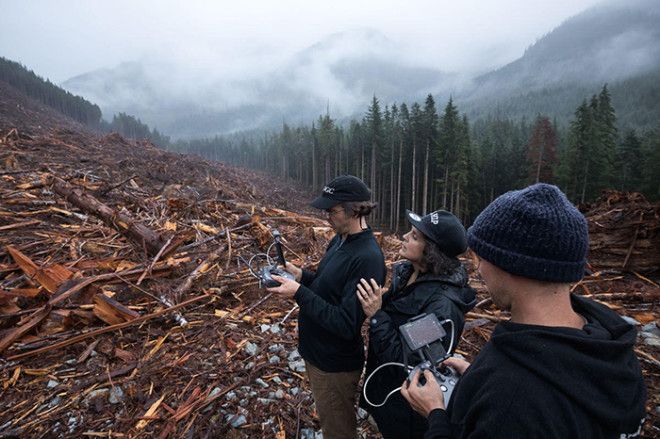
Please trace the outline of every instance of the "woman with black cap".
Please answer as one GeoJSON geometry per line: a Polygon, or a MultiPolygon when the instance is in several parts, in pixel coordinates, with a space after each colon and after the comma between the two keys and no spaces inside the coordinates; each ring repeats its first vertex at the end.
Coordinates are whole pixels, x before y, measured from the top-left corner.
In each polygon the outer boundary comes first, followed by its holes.
{"type": "MultiPolygon", "coordinates": [[[[369,321],[369,348],[365,376],[369,377],[378,366],[391,362],[402,363],[405,356],[414,361],[414,357],[400,337],[398,328],[410,319],[424,313],[436,315],[439,321],[450,319],[454,325],[453,342],[448,335],[443,342],[444,348],[455,347],[463,330],[465,313],[474,307],[476,300],[475,291],[468,286],[467,272],[457,257],[468,249],[465,228],[453,214],[442,209],[421,217],[407,210],[407,216],[412,228],[406,233],[399,254],[405,259],[393,266],[391,287],[385,292],[374,279],[362,280],[358,285],[357,296],[369,321]]],[[[366,397],[362,394],[360,405],[373,416],[384,438],[422,438],[427,428],[427,420],[415,412],[398,392],[393,393],[384,405],[376,408],[370,404],[380,404],[392,390],[398,387],[408,374],[400,367],[383,367],[369,379],[366,397]]]]}

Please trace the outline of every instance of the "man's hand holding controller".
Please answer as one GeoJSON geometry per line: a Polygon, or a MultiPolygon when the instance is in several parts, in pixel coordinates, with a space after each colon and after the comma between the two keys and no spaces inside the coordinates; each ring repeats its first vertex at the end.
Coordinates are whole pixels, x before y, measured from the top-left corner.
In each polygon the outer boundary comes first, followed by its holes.
{"type": "MultiPolygon", "coordinates": [[[[402,385],[401,389],[401,393],[414,409],[423,416],[426,417],[435,409],[440,409],[444,410],[446,406],[444,399],[444,395],[436,378],[430,370],[425,369],[421,372],[418,368],[410,380],[406,379],[402,385]],[[426,382],[423,386],[420,383],[420,378],[422,374],[426,382]]],[[[450,367],[456,371],[458,375],[463,375],[471,363],[455,357],[451,357],[442,362],[443,366],[450,367]]]]}

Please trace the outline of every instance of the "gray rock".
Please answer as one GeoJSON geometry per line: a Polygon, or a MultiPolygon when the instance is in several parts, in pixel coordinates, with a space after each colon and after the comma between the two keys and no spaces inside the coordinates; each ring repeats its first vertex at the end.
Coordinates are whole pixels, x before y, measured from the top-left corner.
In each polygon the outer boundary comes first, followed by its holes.
{"type": "Polygon", "coordinates": [[[254,362],[249,362],[245,367],[246,370],[250,370],[250,369],[254,368],[255,364],[254,362]]]}
{"type": "Polygon", "coordinates": [[[652,322],[640,327],[641,331],[645,332],[649,332],[655,334],[656,336],[660,336],[660,328],[658,328],[658,326],[656,322],[652,322]]]}
{"type": "Polygon", "coordinates": [[[255,381],[257,384],[264,388],[268,388],[270,386],[267,383],[260,378],[257,378],[255,381]]]}
{"type": "Polygon", "coordinates": [[[78,425],[78,421],[76,417],[70,417],[67,424],[69,433],[71,433],[75,430],[78,425]]]}
{"type": "Polygon", "coordinates": [[[260,327],[262,333],[270,330],[270,325],[265,324],[261,324],[260,327]]]}
{"type": "Polygon", "coordinates": [[[269,363],[272,364],[276,364],[280,362],[280,358],[276,355],[274,355],[269,358],[269,363]]]}
{"type": "Polygon", "coordinates": [[[272,378],[272,381],[276,384],[282,384],[282,380],[277,376],[276,376],[272,378]]]}
{"type": "Polygon", "coordinates": [[[317,432],[313,429],[310,428],[300,429],[301,436],[299,437],[302,439],[323,439],[323,435],[321,431],[317,432]]]}
{"type": "Polygon", "coordinates": [[[282,330],[279,324],[273,324],[272,326],[271,324],[270,331],[271,333],[276,334],[280,333],[282,330]]]}
{"type": "Polygon", "coordinates": [[[230,414],[226,416],[226,421],[230,423],[233,428],[237,428],[247,423],[247,420],[245,416],[241,414],[237,414],[233,415],[230,414]]]}
{"type": "Polygon", "coordinates": [[[641,325],[640,322],[639,322],[633,318],[626,316],[620,316],[628,323],[637,326],[641,325]]]}
{"type": "Polygon", "coordinates": [[[281,389],[280,389],[276,391],[274,396],[278,399],[283,399],[285,395],[285,392],[281,389]]]}
{"type": "Polygon", "coordinates": [[[280,352],[285,349],[284,348],[281,344],[276,344],[269,346],[268,351],[271,353],[276,353],[280,352]]]}
{"type": "Polygon", "coordinates": [[[257,345],[253,343],[249,342],[245,345],[244,350],[247,354],[251,356],[256,355],[259,349],[257,345]]]}
{"type": "Polygon", "coordinates": [[[292,350],[288,356],[288,360],[291,361],[295,361],[301,358],[301,357],[297,349],[292,350]]]}
{"type": "Polygon", "coordinates": [[[248,405],[249,404],[249,400],[247,399],[243,399],[239,402],[239,406],[244,407],[248,405]]]}
{"type": "Polygon", "coordinates": [[[59,382],[54,380],[49,380],[47,384],[47,388],[53,388],[59,385],[59,382]]]}
{"type": "Polygon", "coordinates": [[[294,387],[290,389],[289,392],[290,393],[294,396],[298,394],[300,391],[301,390],[297,387],[294,387]]]}
{"type": "Polygon", "coordinates": [[[270,399],[274,399],[275,397],[275,392],[269,392],[268,396],[270,399]]]}
{"type": "Polygon", "coordinates": [[[237,399],[237,396],[235,392],[234,391],[230,391],[225,395],[225,399],[226,399],[229,401],[233,401],[237,399]]]}
{"type": "Polygon", "coordinates": [[[262,404],[267,405],[273,402],[274,400],[270,398],[258,398],[257,401],[262,404]]]}
{"type": "Polygon", "coordinates": [[[122,401],[124,397],[124,393],[121,387],[117,386],[113,386],[113,387],[110,392],[109,398],[109,402],[112,404],[118,404],[122,401]]]}
{"type": "Polygon", "coordinates": [[[109,391],[109,389],[105,388],[99,388],[101,389],[97,389],[89,393],[87,399],[91,400],[97,397],[101,396],[105,396],[109,391]]]}
{"type": "MultiPolygon", "coordinates": [[[[218,387],[216,387],[212,389],[207,398],[207,400],[208,400],[218,395],[222,390],[218,387]]],[[[236,394],[234,392],[230,392],[228,393],[232,393],[236,394]]]]}
{"type": "Polygon", "coordinates": [[[644,341],[645,344],[651,346],[657,347],[660,346],[660,338],[654,336],[654,337],[645,338],[644,341]]]}
{"type": "Polygon", "coordinates": [[[306,371],[305,364],[304,360],[300,359],[302,360],[293,361],[289,361],[288,365],[290,369],[296,372],[304,372],[306,371]]]}
{"type": "Polygon", "coordinates": [[[57,396],[51,400],[48,404],[48,407],[51,408],[56,406],[60,404],[61,400],[62,399],[58,396],[57,396]]]}

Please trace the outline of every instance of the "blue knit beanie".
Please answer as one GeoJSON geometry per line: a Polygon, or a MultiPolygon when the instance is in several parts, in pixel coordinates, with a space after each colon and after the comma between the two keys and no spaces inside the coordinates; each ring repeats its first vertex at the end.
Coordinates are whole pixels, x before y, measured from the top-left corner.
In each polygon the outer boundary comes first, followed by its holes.
{"type": "Polygon", "coordinates": [[[585,218],[556,186],[540,183],[521,190],[507,192],[496,199],[479,214],[474,223],[468,230],[468,245],[477,255],[509,273],[537,280],[562,283],[577,281],[583,277],[588,247],[588,230],[585,218]]]}

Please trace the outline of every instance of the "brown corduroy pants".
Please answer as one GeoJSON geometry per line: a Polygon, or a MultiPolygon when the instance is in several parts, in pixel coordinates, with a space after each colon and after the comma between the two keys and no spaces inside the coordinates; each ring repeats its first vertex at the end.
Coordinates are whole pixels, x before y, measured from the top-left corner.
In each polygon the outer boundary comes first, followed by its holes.
{"type": "Polygon", "coordinates": [[[340,372],[332,373],[323,371],[305,361],[306,368],[322,429],[324,439],[357,439],[357,414],[355,405],[358,388],[358,384],[362,371],[340,372]]]}

